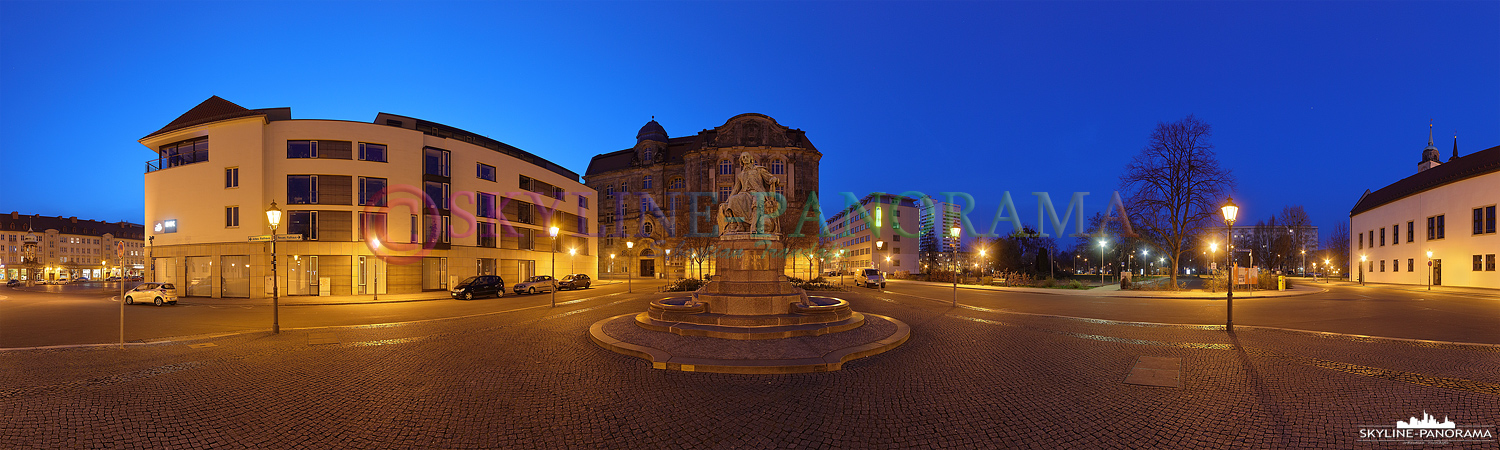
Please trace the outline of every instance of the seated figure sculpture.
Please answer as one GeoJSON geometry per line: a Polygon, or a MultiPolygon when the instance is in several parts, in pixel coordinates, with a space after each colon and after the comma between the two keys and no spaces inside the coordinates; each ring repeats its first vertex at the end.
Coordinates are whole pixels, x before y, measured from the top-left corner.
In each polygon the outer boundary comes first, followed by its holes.
{"type": "Polygon", "coordinates": [[[739,157],[740,169],[735,175],[734,182],[728,200],[719,205],[718,224],[721,235],[735,233],[775,234],[779,232],[777,217],[782,213],[783,203],[776,191],[782,185],[782,181],[771,174],[769,170],[757,164],[750,153],[744,152],[739,157]]]}

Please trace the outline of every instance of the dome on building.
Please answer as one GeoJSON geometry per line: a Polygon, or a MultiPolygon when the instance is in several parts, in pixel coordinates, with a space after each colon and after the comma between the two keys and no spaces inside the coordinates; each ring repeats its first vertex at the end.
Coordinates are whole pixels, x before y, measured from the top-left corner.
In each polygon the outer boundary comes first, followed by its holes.
{"type": "Polygon", "coordinates": [[[663,127],[657,122],[653,119],[643,126],[639,131],[637,135],[637,142],[649,140],[661,142],[668,142],[668,136],[663,127]]]}

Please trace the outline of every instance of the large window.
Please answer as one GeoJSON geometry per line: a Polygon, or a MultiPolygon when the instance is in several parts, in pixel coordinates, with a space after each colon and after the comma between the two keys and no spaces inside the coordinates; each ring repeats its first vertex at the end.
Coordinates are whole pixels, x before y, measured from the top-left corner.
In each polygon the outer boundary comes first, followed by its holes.
{"type": "Polygon", "coordinates": [[[654,177],[649,175],[648,175],[643,178],[642,187],[644,189],[652,189],[653,187],[654,177]]]}
{"type": "Polygon", "coordinates": [[[718,168],[718,175],[728,175],[732,173],[732,165],[729,159],[724,159],[720,161],[718,168]]]}
{"type": "Polygon", "coordinates": [[[441,210],[446,210],[450,209],[450,184],[429,181],[424,183],[424,191],[431,200],[436,203],[437,208],[441,210]]]}
{"type": "Polygon", "coordinates": [[[287,143],[287,158],[318,158],[318,142],[305,140],[289,140],[287,143]]]}
{"type": "Polygon", "coordinates": [[[478,199],[476,207],[477,217],[488,218],[492,219],[496,217],[495,206],[496,197],[494,194],[484,193],[478,193],[478,199]]]}
{"type": "Polygon", "coordinates": [[[685,186],[684,178],[680,177],[674,177],[670,183],[669,188],[674,189],[683,189],[685,186]]]}
{"type": "Polygon", "coordinates": [[[318,211],[290,211],[287,213],[288,217],[287,233],[292,234],[301,234],[307,240],[318,240],[318,229],[317,225],[318,211]]]}
{"type": "Polygon", "coordinates": [[[386,206],[388,201],[384,192],[387,186],[387,179],[383,178],[363,177],[359,177],[359,200],[358,204],[362,206],[386,206]]]}
{"type": "Polygon", "coordinates": [[[1496,206],[1492,205],[1486,207],[1474,208],[1472,213],[1473,219],[1473,234],[1489,234],[1496,233],[1496,206]]]}
{"type": "Polygon", "coordinates": [[[451,153],[446,150],[428,147],[424,151],[424,173],[430,175],[450,177],[450,167],[451,153]]]}
{"type": "Polygon", "coordinates": [[[488,222],[480,222],[479,224],[478,247],[492,248],[496,247],[496,243],[495,224],[488,222]]]}
{"type": "Polygon", "coordinates": [[[490,165],[481,163],[477,163],[477,178],[492,181],[496,181],[496,168],[490,165]]]}
{"type": "MultiPolygon", "coordinates": [[[[157,162],[157,168],[161,169],[208,161],[208,137],[199,137],[161,146],[157,162]]],[[[148,172],[152,170],[148,167],[148,172]]]]}
{"type": "Polygon", "coordinates": [[[385,236],[387,240],[389,239],[387,229],[387,214],[374,212],[359,212],[359,227],[356,239],[361,240],[377,239],[385,236]]]}
{"type": "Polygon", "coordinates": [[[771,173],[777,175],[784,174],[785,170],[785,163],[779,159],[775,160],[771,163],[771,173]]]}
{"type": "Polygon", "coordinates": [[[232,167],[225,170],[225,188],[232,188],[239,187],[239,167],[232,167]]]}
{"type": "Polygon", "coordinates": [[[239,227],[239,206],[231,206],[225,208],[226,218],[225,227],[231,228],[235,228],[239,227]]]}
{"type": "Polygon", "coordinates": [[[288,204],[318,204],[318,180],[316,175],[289,175],[287,178],[287,186],[288,204]]]}
{"type": "Polygon", "coordinates": [[[1445,232],[1445,215],[1438,215],[1427,218],[1427,240],[1443,239],[1445,232]]]}
{"type": "Polygon", "coordinates": [[[386,146],[382,144],[364,143],[359,143],[359,160],[377,162],[387,162],[387,150],[386,146]]]}
{"type": "Polygon", "coordinates": [[[578,198],[578,202],[579,208],[584,209],[589,209],[589,202],[587,197],[579,194],[578,198]]]}

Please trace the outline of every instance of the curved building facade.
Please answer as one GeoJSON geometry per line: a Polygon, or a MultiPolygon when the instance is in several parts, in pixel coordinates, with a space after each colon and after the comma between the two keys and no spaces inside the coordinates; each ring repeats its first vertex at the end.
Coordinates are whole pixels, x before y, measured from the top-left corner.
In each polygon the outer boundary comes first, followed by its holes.
{"type": "Polygon", "coordinates": [[[579,182],[577,174],[530,153],[467,131],[409,117],[379,113],[374,122],[292,119],[289,108],[247,109],[214,96],[139,142],[158,155],[145,163],[145,216],[149,280],[174,282],[183,296],[260,298],[271,296],[270,229],[265,211],[274,203],[283,212],[276,245],[280,291],[284,295],[351,295],[416,293],[449,289],[458,280],[478,274],[498,274],[510,284],[535,274],[596,273],[595,240],[590,234],[596,211],[595,192],[579,182]],[[554,243],[547,230],[555,225],[560,231],[554,243]]]}

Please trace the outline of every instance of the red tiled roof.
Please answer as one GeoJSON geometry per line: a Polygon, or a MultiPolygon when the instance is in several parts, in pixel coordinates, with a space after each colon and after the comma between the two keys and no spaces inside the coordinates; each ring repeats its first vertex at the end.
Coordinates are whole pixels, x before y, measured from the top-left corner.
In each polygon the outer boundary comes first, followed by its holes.
{"type": "Polygon", "coordinates": [[[1375,208],[1418,193],[1448,184],[1491,173],[1500,172],[1500,145],[1468,155],[1463,156],[1405,178],[1361,197],[1350,213],[1351,217],[1375,208]]]}
{"type": "Polygon", "coordinates": [[[290,108],[277,108],[250,110],[214,95],[191,109],[160,129],[142,138],[143,139],[153,136],[197,125],[240,117],[247,117],[261,115],[270,115],[272,120],[290,118],[290,108]]]}

